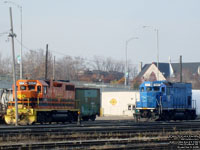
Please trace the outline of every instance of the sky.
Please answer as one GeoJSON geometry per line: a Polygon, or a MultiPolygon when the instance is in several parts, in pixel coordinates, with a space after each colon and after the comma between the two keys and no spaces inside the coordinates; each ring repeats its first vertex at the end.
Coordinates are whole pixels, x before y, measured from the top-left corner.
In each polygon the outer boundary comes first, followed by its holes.
{"type": "MultiPolygon", "coordinates": [[[[56,58],[62,57],[66,55],[74,57],[78,56],[86,58],[90,60],[96,56],[108,58],[109,57],[115,60],[125,61],[126,41],[134,37],[138,37],[138,39],[130,40],[127,45],[127,56],[132,64],[139,64],[139,62],[148,63],[157,62],[156,34],[155,29],[158,29],[159,57],[159,62],[168,62],[169,55],[173,63],[178,63],[181,54],[184,62],[199,62],[200,46],[200,0],[111,0],[11,0],[22,7],[22,32],[23,36],[22,39],[24,46],[22,52],[24,53],[31,50],[45,49],[47,43],[49,45],[49,49],[56,58]],[[144,29],[143,26],[149,26],[144,29]]],[[[20,51],[20,43],[21,37],[20,24],[20,9],[12,3],[4,3],[4,0],[0,0],[0,51],[3,56],[11,56],[11,41],[6,34],[1,34],[5,32],[9,32],[10,28],[9,7],[12,7],[14,27],[14,31],[17,35],[15,42],[15,56],[19,55],[20,51]]]]}

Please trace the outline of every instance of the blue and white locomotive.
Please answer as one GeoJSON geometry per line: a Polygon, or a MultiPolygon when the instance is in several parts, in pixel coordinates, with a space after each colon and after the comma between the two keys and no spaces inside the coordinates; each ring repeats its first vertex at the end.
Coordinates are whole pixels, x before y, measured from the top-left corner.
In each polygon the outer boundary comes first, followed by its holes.
{"type": "Polygon", "coordinates": [[[173,83],[166,81],[146,81],[141,84],[139,88],[140,92],[140,100],[136,102],[136,110],[135,115],[136,119],[140,118],[166,120],[191,120],[196,118],[196,110],[194,107],[192,99],[192,85],[189,83],[173,83]]]}

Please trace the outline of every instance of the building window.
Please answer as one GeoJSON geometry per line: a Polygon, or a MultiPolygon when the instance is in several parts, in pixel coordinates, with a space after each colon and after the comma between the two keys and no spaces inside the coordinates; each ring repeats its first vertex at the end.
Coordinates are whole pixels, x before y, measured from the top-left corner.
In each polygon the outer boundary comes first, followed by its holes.
{"type": "Polygon", "coordinates": [[[198,66],[198,72],[197,70],[199,76],[200,74],[200,66],[198,66]]]}
{"type": "Polygon", "coordinates": [[[131,105],[128,105],[128,110],[131,110],[131,105]]]}

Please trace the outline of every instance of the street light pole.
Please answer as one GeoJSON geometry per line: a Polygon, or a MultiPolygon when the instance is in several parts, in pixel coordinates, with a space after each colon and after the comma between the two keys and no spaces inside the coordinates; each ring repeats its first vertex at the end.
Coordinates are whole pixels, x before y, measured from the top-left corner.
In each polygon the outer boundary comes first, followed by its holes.
{"type": "Polygon", "coordinates": [[[21,36],[21,41],[20,46],[21,44],[20,53],[20,79],[23,79],[23,68],[22,59],[23,61],[22,56],[22,46],[23,48],[22,41],[22,6],[12,1],[4,1],[4,3],[9,3],[15,5],[18,9],[19,7],[20,13],[20,18],[21,26],[20,24],[21,36]]]}
{"type": "Polygon", "coordinates": [[[143,28],[148,28],[149,27],[153,28],[156,33],[156,42],[157,56],[157,70],[158,68],[157,75],[157,80],[159,80],[159,30],[156,28],[151,27],[153,26],[143,26],[143,28]]]}
{"type": "Polygon", "coordinates": [[[136,39],[138,39],[138,37],[133,37],[129,38],[127,41],[126,39],[125,48],[125,72],[124,76],[125,80],[124,85],[127,86],[127,81],[128,71],[127,58],[127,57],[128,43],[133,40],[136,39]]]}

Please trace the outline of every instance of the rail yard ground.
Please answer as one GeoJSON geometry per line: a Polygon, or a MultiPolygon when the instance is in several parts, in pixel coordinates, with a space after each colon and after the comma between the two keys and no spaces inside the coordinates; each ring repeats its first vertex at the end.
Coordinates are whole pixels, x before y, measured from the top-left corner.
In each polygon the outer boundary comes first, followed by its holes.
{"type": "Polygon", "coordinates": [[[142,122],[138,123],[134,122],[133,118],[129,117],[105,116],[107,117],[97,117],[97,120],[95,121],[82,122],[81,124],[74,123],[68,124],[45,124],[41,125],[39,124],[28,126],[20,126],[16,127],[14,126],[0,125],[0,149],[17,149],[24,150],[28,149],[32,150],[41,149],[92,149],[100,150],[114,149],[160,149],[200,149],[200,120],[189,121],[185,121],[155,122],[142,122]]]}

